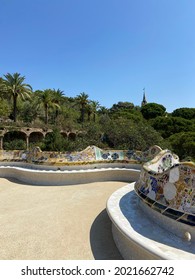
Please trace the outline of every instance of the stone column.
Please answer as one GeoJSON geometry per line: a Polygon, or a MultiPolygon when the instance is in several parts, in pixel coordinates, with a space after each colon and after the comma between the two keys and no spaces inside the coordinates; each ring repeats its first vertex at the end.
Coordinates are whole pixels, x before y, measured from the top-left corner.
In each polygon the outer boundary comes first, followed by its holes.
{"type": "Polygon", "coordinates": [[[3,136],[0,136],[0,150],[3,150],[3,136]]]}
{"type": "Polygon", "coordinates": [[[29,149],[29,135],[26,135],[26,147],[28,151],[29,149]]]}

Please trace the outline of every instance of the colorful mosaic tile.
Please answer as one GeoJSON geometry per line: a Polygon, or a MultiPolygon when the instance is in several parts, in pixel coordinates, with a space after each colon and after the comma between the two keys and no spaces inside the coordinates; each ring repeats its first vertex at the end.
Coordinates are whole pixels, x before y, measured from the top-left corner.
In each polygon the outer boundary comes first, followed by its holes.
{"type": "Polygon", "coordinates": [[[143,165],[139,178],[135,185],[135,190],[142,200],[149,205],[154,209],[161,212],[164,215],[172,216],[179,221],[188,224],[195,226],[195,164],[191,162],[179,162],[178,157],[167,150],[163,150],[155,158],[148,162],[143,165]]]}
{"type": "Polygon", "coordinates": [[[59,152],[42,152],[38,146],[29,151],[10,151],[0,150],[0,161],[25,161],[31,163],[54,164],[61,163],[61,164],[81,162],[85,163],[86,162],[107,161],[111,162],[113,161],[138,162],[144,162],[148,160],[153,158],[161,149],[157,146],[153,146],[147,151],[143,152],[139,151],[127,150],[103,150],[95,146],[89,146],[84,150],[80,152],[63,152],[65,153],[59,152]]]}

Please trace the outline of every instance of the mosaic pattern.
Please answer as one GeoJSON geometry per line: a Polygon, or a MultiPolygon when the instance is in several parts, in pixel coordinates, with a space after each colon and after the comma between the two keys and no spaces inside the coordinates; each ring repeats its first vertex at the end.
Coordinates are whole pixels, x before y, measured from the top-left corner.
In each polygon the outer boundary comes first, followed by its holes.
{"type": "Polygon", "coordinates": [[[67,164],[65,163],[80,162],[87,162],[94,161],[95,157],[95,149],[92,145],[92,147],[88,147],[84,150],[80,152],[68,152],[64,153],[60,152],[43,152],[38,148],[34,148],[33,150],[26,153],[28,162],[39,163],[54,163],[52,164],[58,163],[67,164]]]}
{"type": "Polygon", "coordinates": [[[127,150],[114,150],[116,151],[110,150],[103,150],[97,147],[95,147],[96,160],[115,160],[134,161],[143,162],[147,161],[151,159],[161,151],[161,148],[157,146],[154,146],[149,149],[149,150],[142,152],[143,151],[127,150]]]}
{"type": "Polygon", "coordinates": [[[195,225],[195,164],[191,162],[180,163],[178,157],[169,151],[161,151],[154,159],[144,164],[140,174],[139,180],[135,183],[135,190],[137,193],[149,206],[165,215],[169,216],[181,222],[186,223],[191,225],[195,225]]]}
{"type": "Polygon", "coordinates": [[[60,164],[77,163],[98,162],[96,161],[103,162],[111,162],[116,161],[131,162],[135,162],[139,163],[147,161],[152,158],[162,150],[157,146],[152,146],[149,150],[144,152],[131,150],[103,150],[95,146],[89,146],[84,150],[80,152],[64,152],[66,153],[58,152],[42,152],[38,146],[29,151],[10,151],[0,150],[0,161],[25,161],[30,163],[47,164],[60,164]]]}
{"type": "Polygon", "coordinates": [[[178,163],[179,163],[179,159],[177,155],[171,153],[170,151],[166,150],[161,150],[152,160],[146,163],[145,162],[144,168],[151,172],[156,173],[161,173],[172,167],[174,165],[178,163]]]}
{"type": "Polygon", "coordinates": [[[114,151],[110,150],[103,150],[97,147],[95,147],[95,159],[98,160],[124,160],[124,151],[112,150],[114,151]]]}

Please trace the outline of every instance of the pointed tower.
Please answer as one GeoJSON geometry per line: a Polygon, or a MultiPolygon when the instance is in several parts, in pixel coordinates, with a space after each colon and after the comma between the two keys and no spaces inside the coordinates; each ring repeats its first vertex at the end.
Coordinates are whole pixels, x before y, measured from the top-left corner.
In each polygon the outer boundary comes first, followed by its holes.
{"type": "Polygon", "coordinates": [[[145,87],[143,90],[143,99],[141,104],[141,108],[142,107],[147,104],[147,102],[145,94],[145,87]]]}

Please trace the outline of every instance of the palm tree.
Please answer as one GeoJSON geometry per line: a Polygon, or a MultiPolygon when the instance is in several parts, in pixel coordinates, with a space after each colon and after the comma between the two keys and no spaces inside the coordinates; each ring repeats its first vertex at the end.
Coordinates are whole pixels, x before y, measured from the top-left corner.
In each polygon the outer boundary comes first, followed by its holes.
{"type": "Polygon", "coordinates": [[[25,77],[26,76],[20,76],[22,75],[18,73],[14,73],[12,76],[10,73],[7,73],[4,77],[1,82],[3,86],[5,91],[12,96],[13,100],[13,119],[15,123],[17,119],[17,101],[18,97],[21,97],[23,100],[26,97],[30,98],[30,94],[32,93],[32,87],[28,84],[24,83],[25,77]]]}
{"type": "Polygon", "coordinates": [[[3,80],[0,76],[0,95],[2,95],[4,87],[3,82],[3,80]]]}
{"type": "Polygon", "coordinates": [[[53,102],[57,105],[59,106],[56,106],[55,118],[55,122],[59,114],[59,108],[61,103],[62,103],[64,96],[63,91],[62,91],[59,89],[55,90],[54,88],[53,91],[53,102]]]}
{"type": "Polygon", "coordinates": [[[49,117],[48,115],[49,113],[49,108],[51,107],[55,107],[60,108],[59,104],[56,103],[58,102],[56,102],[54,97],[53,90],[49,89],[45,89],[47,90],[41,91],[38,92],[39,96],[40,97],[38,97],[41,103],[43,104],[45,113],[45,123],[47,126],[49,117]]]}
{"type": "Polygon", "coordinates": [[[85,112],[86,107],[89,102],[88,98],[89,96],[83,92],[84,93],[81,93],[76,97],[77,101],[81,108],[81,122],[84,122],[84,118],[85,112]]]}
{"type": "Polygon", "coordinates": [[[99,110],[100,108],[99,112],[101,115],[105,115],[108,114],[109,110],[110,109],[105,108],[107,107],[101,106],[100,106],[99,110]]]}
{"type": "Polygon", "coordinates": [[[98,108],[100,108],[100,103],[97,101],[90,101],[90,105],[92,110],[93,118],[94,123],[96,121],[96,117],[98,108]]]}
{"type": "Polygon", "coordinates": [[[90,121],[91,117],[91,115],[93,112],[92,106],[91,105],[89,100],[89,103],[86,105],[85,109],[88,117],[88,121],[90,121]]]}

